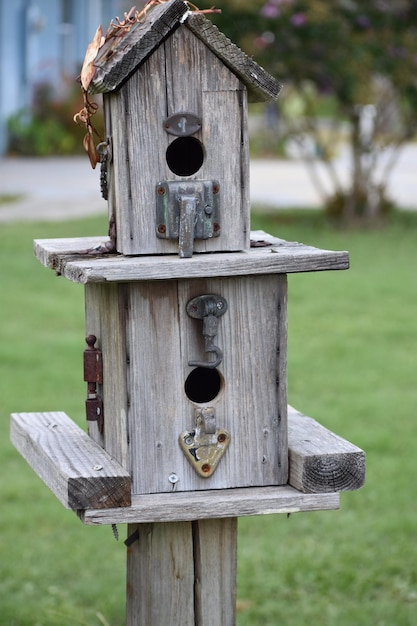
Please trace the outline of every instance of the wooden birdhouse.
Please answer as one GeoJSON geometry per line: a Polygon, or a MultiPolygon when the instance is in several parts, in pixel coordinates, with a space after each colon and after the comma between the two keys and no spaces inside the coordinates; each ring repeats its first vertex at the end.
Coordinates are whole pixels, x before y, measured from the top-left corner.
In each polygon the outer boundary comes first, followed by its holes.
{"type": "MultiPolygon", "coordinates": [[[[289,477],[287,394],[287,273],[348,268],[348,253],[322,250],[273,238],[264,233],[249,233],[249,189],[246,110],[248,98],[277,98],[280,84],[224,36],[202,13],[192,12],[183,0],[170,0],[156,6],[109,49],[103,46],[91,89],[104,92],[107,143],[105,165],[111,223],[116,224],[116,254],[101,254],[112,248],[103,238],[36,241],[35,252],[41,262],[69,279],[85,285],[87,345],[84,356],[84,379],[87,385],[86,414],[90,436],[129,474],[132,496],[228,490],[286,485],[289,477]]],[[[101,508],[118,501],[113,489],[112,498],[101,500],[101,508]]],[[[130,494],[120,497],[120,505],[130,501],[130,494]]]]}
{"type": "Polygon", "coordinates": [[[108,162],[108,201],[110,214],[114,216],[117,232],[117,250],[125,255],[178,253],[188,258],[194,252],[208,252],[240,250],[249,248],[249,171],[247,121],[247,100],[259,101],[277,98],[280,84],[235,46],[203,14],[190,12],[186,3],[180,0],[158,5],[150,14],[144,23],[135,25],[113,50],[106,61],[106,44],[97,61],[97,70],[89,90],[104,93],[105,120],[108,162]]]}
{"type": "Polygon", "coordinates": [[[130,553],[131,578],[140,570],[142,583],[130,597],[129,624],[233,624],[233,570],[213,601],[213,580],[225,580],[214,572],[223,562],[235,563],[236,527],[219,524],[214,535],[195,523],[265,513],[338,508],[338,491],[360,487],[364,478],[364,452],[287,406],[287,274],[348,268],[348,253],[319,249],[274,238],[262,232],[250,232],[247,115],[247,99],[276,99],[280,84],[219,32],[203,14],[192,12],[183,0],[171,0],[158,5],[111,48],[102,47],[91,89],[103,92],[107,140],[102,153],[110,222],[115,228],[103,247],[103,237],[35,241],[36,258],[62,276],[85,286],[86,336],[84,371],[88,436],[61,413],[15,414],[12,423],[12,437],[16,446],[66,506],[75,510],[86,524],[129,523],[129,546],[138,538],[142,523],[195,522],[157,530],[161,544],[138,542],[137,552],[130,553]],[[184,578],[180,593],[188,614],[171,620],[171,602],[160,603],[158,583],[147,589],[157,574],[145,571],[147,564],[157,562],[162,576],[172,570],[172,589],[184,578]],[[180,575],[169,561],[173,545],[181,545],[194,563],[192,571],[180,575]],[[147,607],[141,621],[136,621],[136,606],[147,607]],[[226,605],[231,609],[225,621],[218,610],[226,605]],[[193,599],[197,579],[199,600],[193,599]]]}

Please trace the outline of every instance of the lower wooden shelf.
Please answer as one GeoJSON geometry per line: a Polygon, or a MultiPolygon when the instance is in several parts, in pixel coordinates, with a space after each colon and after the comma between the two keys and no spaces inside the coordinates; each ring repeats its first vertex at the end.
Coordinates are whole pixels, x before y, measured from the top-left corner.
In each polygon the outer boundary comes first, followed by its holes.
{"type": "Polygon", "coordinates": [[[11,421],[11,441],[35,471],[66,507],[74,510],[83,522],[88,525],[183,521],[339,509],[339,492],[356,490],[363,485],[365,478],[365,454],[361,449],[333,433],[311,418],[288,406],[288,421],[289,485],[177,492],[131,495],[131,480],[128,472],[80,428],[63,412],[13,414],[11,421]]]}
{"type": "Polygon", "coordinates": [[[305,511],[334,510],[339,508],[340,500],[339,493],[305,494],[288,485],[276,487],[241,488],[220,490],[141,495],[133,496],[131,506],[124,508],[102,509],[89,509],[78,512],[80,519],[88,525],[185,521],[271,514],[293,513],[305,511]]]}

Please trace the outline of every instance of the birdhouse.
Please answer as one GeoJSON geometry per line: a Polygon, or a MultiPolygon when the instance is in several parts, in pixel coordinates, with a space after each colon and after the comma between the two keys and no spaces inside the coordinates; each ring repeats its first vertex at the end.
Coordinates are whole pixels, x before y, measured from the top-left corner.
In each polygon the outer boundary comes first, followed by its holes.
{"type": "Polygon", "coordinates": [[[156,5],[143,22],[137,22],[109,49],[103,46],[91,89],[104,92],[106,135],[104,178],[107,186],[110,223],[116,226],[112,241],[100,246],[104,239],[36,241],[36,255],[45,264],[70,279],[85,285],[87,343],[84,354],[84,379],[87,385],[86,415],[90,437],[121,466],[125,490],[126,471],[132,486],[117,499],[112,481],[112,496],[79,509],[108,507],[110,503],[125,506],[132,496],[226,490],[287,485],[289,473],[287,394],[287,273],[348,267],[348,255],[285,242],[263,233],[249,233],[249,195],[247,113],[247,99],[276,98],[281,85],[234,45],[200,12],[191,12],[184,0],[172,0],[156,5]]]}
{"type": "Polygon", "coordinates": [[[91,90],[104,93],[106,140],[99,148],[102,159],[102,189],[108,198],[110,237],[35,241],[36,258],[59,275],[85,286],[86,334],[83,377],[86,384],[85,406],[88,435],[62,413],[17,413],[12,418],[12,442],[64,504],[88,524],[128,523],[128,624],[234,624],[234,596],[236,568],[236,520],[237,516],[339,508],[338,491],[360,488],[364,479],[364,453],[287,405],[287,274],[348,268],[348,253],[323,250],[275,238],[263,232],[250,232],[247,115],[247,99],[276,99],[280,84],[235,46],[200,12],[192,12],[183,0],[171,0],[156,5],[143,20],[135,21],[101,49],[91,90]],[[161,588],[168,590],[164,602],[160,596],[161,588]]]}
{"type": "Polygon", "coordinates": [[[103,93],[105,111],[107,172],[109,213],[114,217],[117,233],[117,250],[125,255],[178,253],[185,258],[196,252],[236,251],[249,248],[249,170],[247,124],[247,100],[259,101],[277,98],[280,84],[235,46],[201,13],[189,11],[187,4],[181,0],[158,5],[149,13],[145,22],[134,26],[110,52],[105,44],[96,62],[97,69],[89,91],[103,93]]]}

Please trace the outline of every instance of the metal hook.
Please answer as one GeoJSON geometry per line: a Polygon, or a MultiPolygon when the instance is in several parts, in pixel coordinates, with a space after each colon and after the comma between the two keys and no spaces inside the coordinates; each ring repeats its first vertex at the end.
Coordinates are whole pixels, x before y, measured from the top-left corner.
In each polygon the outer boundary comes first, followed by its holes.
{"type": "Polygon", "coordinates": [[[189,361],[188,364],[195,367],[201,367],[213,369],[219,366],[223,358],[223,354],[220,348],[213,344],[214,339],[217,335],[218,319],[216,315],[210,314],[203,317],[203,335],[205,342],[205,353],[214,353],[217,358],[213,361],[189,361]]]}
{"type": "Polygon", "coordinates": [[[215,353],[216,357],[215,361],[188,361],[189,366],[206,368],[213,369],[217,368],[220,364],[223,358],[223,354],[220,348],[214,345],[210,345],[210,349],[206,349],[205,352],[210,353],[215,353]]]}
{"type": "Polygon", "coordinates": [[[189,366],[200,367],[212,369],[218,367],[223,359],[223,354],[220,348],[213,343],[217,334],[218,326],[218,318],[222,316],[227,310],[227,301],[223,297],[212,294],[205,294],[194,298],[187,303],[186,307],[187,313],[190,317],[203,320],[203,335],[205,343],[205,353],[213,353],[216,357],[214,361],[188,361],[189,366]]]}

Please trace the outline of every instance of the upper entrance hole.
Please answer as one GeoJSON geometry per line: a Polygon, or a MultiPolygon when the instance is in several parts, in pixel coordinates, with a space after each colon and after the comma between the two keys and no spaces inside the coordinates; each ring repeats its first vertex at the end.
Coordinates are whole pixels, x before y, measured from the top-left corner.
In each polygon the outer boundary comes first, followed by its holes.
{"type": "Polygon", "coordinates": [[[180,137],[174,140],[168,147],[166,153],[166,158],[168,166],[173,173],[180,176],[189,176],[195,174],[202,166],[204,159],[204,151],[202,143],[196,138],[187,136],[188,137],[180,137]]]}

